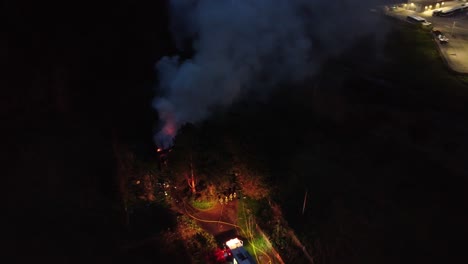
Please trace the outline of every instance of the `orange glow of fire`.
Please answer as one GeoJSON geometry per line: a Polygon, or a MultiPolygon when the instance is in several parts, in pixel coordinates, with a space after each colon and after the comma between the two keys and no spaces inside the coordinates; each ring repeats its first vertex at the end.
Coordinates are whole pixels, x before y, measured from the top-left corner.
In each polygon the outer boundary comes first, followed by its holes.
{"type": "Polygon", "coordinates": [[[156,152],[164,151],[172,145],[173,138],[174,138],[177,133],[178,125],[174,115],[169,113],[165,113],[165,114],[162,118],[163,125],[161,129],[157,134],[156,136],[156,140],[157,148],[160,147],[161,149],[156,152]]]}
{"type": "Polygon", "coordinates": [[[156,150],[157,152],[161,152],[163,150],[161,148],[157,148],[156,150]]]}
{"type": "Polygon", "coordinates": [[[166,135],[173,136],[171,137],[175,136],[176,132],[176,126],[173,120],[168,120],[163,129],[163,133],[166,135]]]}

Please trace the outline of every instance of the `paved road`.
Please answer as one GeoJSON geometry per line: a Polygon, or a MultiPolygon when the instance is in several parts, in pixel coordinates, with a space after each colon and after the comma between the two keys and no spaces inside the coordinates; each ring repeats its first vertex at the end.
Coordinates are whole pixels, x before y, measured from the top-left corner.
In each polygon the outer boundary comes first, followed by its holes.
{"type": "Polygon", "coordinates": [[[447,64],[454,70],[461,73],[468,73],[468,39],[464,38],[461,38],[454,34],[454,36],[450,37],[450,43],[446,44],[442,44],[437,41],[438,46],[440,51],[446,60],[447,64]]]}
{"type": "MultiPolygon", "coordinates": [[[[446,62],[450,68],[457,72],[468,74],[468,14],[464,14],[453,17],[433,17],[432,14],[433,10],[426,11],[421,13],[401,8],[398,8],[394,11],[386,12],[387,14],[406,21],[406,16],[411,15],[417,15],[425,18],[434,25],[434,28],[444,33],[450,40],[448,44],[443,45],[436,41],[440,51],[446,62]]],[[[448,7],[455,5],[459,5],[461,3],[453,1],[452,3],[448,2],[448,7]]]]}
{"type": "MultiPolygon", "coordinates": [[[[466,13],[455,16],[449,17],[433,17],[432,14],[433,10],[429,10],[421,13],[416,13],[420,16],[425,18],[432,23],[438,28],[441,28],[443,32],[447,35],[451,35],[453,29],[453,35],[462,37],[466,40],[468,40],[468,12],[464,12],[466,13]]],[[[454,2],[446,4],[449,6],[460,5],[460,2],[454,2]]],[[[410,11],[413,13],[415,12],[410,11]]]]}

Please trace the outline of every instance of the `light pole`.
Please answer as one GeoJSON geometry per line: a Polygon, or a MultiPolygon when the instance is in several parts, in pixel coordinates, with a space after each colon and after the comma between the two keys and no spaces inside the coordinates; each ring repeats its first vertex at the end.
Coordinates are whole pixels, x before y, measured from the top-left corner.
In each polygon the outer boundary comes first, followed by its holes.
{"type": "Polygon", "coordinates": [[[451,33],[452,38],[453,36],[453,32],[456,22],[457,21],[454,21],[452,26],[451,33]]]}

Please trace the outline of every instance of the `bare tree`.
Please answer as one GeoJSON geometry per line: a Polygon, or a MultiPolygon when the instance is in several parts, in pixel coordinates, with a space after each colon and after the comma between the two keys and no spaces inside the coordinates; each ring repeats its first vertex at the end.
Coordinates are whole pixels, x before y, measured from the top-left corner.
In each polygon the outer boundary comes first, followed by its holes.
{"type": "Polygon", "coordinates": [[[192,154],[190,156],[190,178],[186,173],[185,175],[188,185],[193,195],[194,194],[196,193],[196,184],[197,182],[195,176],[193,167],[193,163],[192,154]]]}

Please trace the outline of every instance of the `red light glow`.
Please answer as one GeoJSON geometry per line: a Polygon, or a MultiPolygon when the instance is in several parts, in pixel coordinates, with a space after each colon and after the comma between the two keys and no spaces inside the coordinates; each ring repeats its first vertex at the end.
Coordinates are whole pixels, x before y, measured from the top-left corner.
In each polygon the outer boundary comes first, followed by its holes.
{"type": "Polygon", "coordinates": [[[226,259],[225,260],[225,255],[223,254],[225,254],[224,250],[217,248],[215,252],[216,261],[221,263],[225,261],[226,259]]]}

